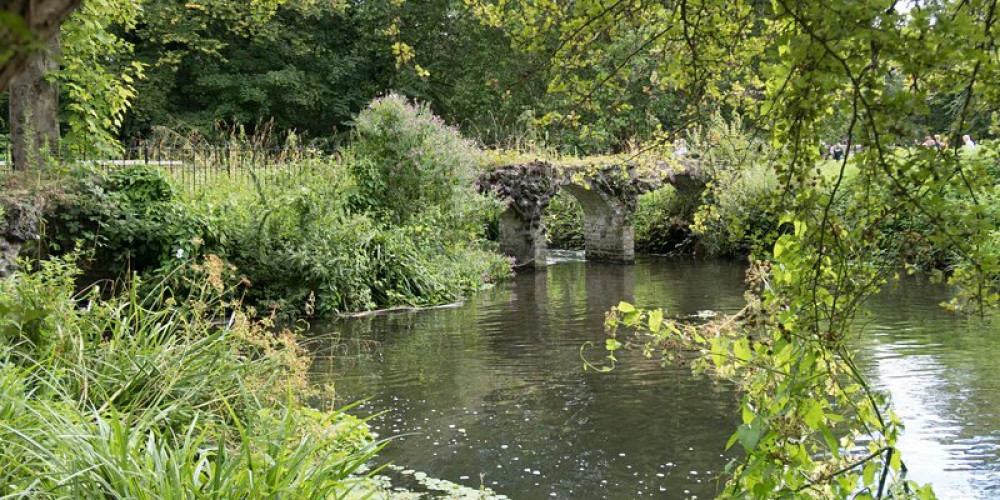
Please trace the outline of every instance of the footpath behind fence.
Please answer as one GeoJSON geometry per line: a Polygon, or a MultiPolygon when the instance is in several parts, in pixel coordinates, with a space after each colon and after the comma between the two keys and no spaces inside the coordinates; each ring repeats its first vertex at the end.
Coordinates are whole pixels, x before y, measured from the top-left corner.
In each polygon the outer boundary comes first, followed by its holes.
{"type": "MultiPolygon", "coordinates": [[[[161,169],[182,187],[197,188],[216,181],[251,181],[255,178],[262,183],[279,176],[293,176],[301,174],[311,160],[330,155],[325,151],[307,147],[287,148],[267,148],[216,146],[199,146],[195,147],[142,147],[126,149],[123,154],[115,158],[96,158],[81,154],[65,154],[60,162],[67,165],[92,166],[97,169],[108,171],[133,165],[150,165],[161,169]]],[[[5,149],[0,160],[0,175],[5,175],[14,171],[9,149],[5,149]]]]}

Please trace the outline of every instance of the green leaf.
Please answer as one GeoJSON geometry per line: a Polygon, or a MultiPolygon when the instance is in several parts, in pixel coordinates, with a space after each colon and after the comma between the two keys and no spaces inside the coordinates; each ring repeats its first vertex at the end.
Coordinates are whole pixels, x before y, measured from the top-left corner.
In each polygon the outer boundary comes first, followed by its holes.
{"type": "Polygon", "coordinates": [[[825,417],[821,403],[817,401],[812,401],[804,417],[804,421],[811,429],[818,430],[825,428],[825,417]]]}
{"type": "Polygon", "coordinates": [[[612,352],[621,348],[621,343],[617,339],[611,338],[606,340],[606,350],[613,351],[612,352]]]}
{"type": "Polygon", "coordinates": [[[742,361],[746,362],[751,358],[752,352],[750,348],[748,339],[744,338],[741,338],[733,344],[733,352],[736,357],[742,361]]]}
{"type": "Polygon", "coordinates": [[[752,453],[756,448],[761,438],[766,430],[760,417],[756,417],[751,424],[745,424],[740,426],[736,432],[736,436],[741,445],[748,453],[752,453]]]}
{"type": "Polygon", "coordinates": [[[737,432],[733,433],[729,440],[728,441],[725,447],[726,450],[728,450],[738,441],[739,437],[739,430],[738,428],[737,432]]]}
{"type": "Polygon", "coordinates": [[[659,332],[663,322],[663,313],[661,309],[657,309],[650,312],[648,318],[649,328],[650,332],[655,333],[659,332]]]}
{"type": "Polygon", "coordinates": [[[622,300],[617,307],[618,312],[627,313],[634,312],[636,311],[635,307],[631,304],[622,300]]]}
{"type": "Polygon", "coordinates": [[[711,346],[711,355],[713,363],[718,367],[723,366],[728,356],[728,352],[721,342],[721,338],[714,338],[709,341],[711,346]]]}
{"type": "Polygon", "coordinates": [[[879,467],[879,463],[874,461],[870,461],[865,464],[863,471],[863,480],[865,485],[872,485],[874,482],[875,475],[879,467]]]}
{"type": "Polygon", "coordinates": [[[779,238],[774,244],[773,253],[772,251],[774,257],[777,258],[783,253],[785,248],[785,244],[783,238],[779,238]]]}
{"type": "Polygon", "coordinates": [[[825,442],[831,452],[833,456],[839,458],[840,454],[839,446],[836,439],[828,427],[824,426],[820,429],[823,436],[825,442]]]}

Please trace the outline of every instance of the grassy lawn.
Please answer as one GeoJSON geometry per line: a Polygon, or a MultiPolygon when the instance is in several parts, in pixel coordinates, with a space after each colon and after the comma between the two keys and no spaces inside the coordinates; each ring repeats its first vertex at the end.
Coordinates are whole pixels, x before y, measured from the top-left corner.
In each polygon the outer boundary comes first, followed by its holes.
{"type": "MultiPolygon", "coordinates": [[[[831,180],[835,180],[840,173],[843,162],[831,159],[821,160],[817,163],[817,167],[823,176],[831,180]]],[[[852,157],[844,167],[844,180],[848,181],[858,174],[858,169],[852,157]]]]}

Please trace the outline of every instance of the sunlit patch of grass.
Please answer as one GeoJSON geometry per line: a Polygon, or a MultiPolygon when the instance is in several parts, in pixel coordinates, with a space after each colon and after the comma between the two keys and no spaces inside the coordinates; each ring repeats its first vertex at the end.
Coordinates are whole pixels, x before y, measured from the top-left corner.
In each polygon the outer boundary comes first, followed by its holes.
{"type": "Polygon", "coordinates": [[[858,168],[853,157],[847,160],[845,165],[844,160],[825,159],[817,162],[817,168],[822,176],[831,181],[836,180],[840,175],[843,169],[843,181],[848,181],[854,178],[859,172],[858,168]]]}

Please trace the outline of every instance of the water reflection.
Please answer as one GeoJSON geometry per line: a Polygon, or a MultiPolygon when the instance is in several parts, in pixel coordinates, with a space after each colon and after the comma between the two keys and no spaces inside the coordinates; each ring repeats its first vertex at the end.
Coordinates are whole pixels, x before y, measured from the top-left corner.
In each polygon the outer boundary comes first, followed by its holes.
{"type": "Polygon", "coordinates": [[[938,304],[947,297],[942,288],[909,281],[875,299],[871,305],[872,314],[861,338],[862,356],[877,385],[891,392],[895,406],[907,427],[900,444],[911,477],[922,482],[931,482],[940,498],[973,499],[1000,498],[1000,365],[996,362],[1000,354],[1000,325],[956,317],[942,312],[938,304]]]}
{"type": "MultiPolygon", "coordinates": [[[[383,434],[406,434],[387,448],[382,458],[474,487],[482,482],[514,498],[633,498],[645,496],[711,497],[717,486],[715,479],[727,460],[720,453],[734,424],[735,396],[732,389],[709,380],[692,377],[686,368],[663,368],[634,354],[611,375],[584,371],[580,348],[586,341],[604,342],[603,314],[620,300],[635,300],[646,306],[665,306],[682,314],[722,306],[738,307],[741,268],[732,266],[726,279],[719,279],[718,265],[692,262],[687,266],[666,266],[656,261],[642,261],[633,267],[562,261],[543,272],[519,275],[512,285],[482,295],[458,309],[378,317],[336,324],[345,339],[373,339],[381,345],[369,355],[331,356],[317,362],[318,380],[334,379],[343,398],[372,396],[361,412],[388,411],[374,423],[383,434]],[[700,284],[686,274],[715,276],[700,284]]],[[[599,361],[603,353],[596,348],[585,354],[599,361]]]]}
{"type": "MultiPolygon", "coordinates": [[[[634,301],[642,307],[665,307],[670,314],[687,315],[706,309],[732,312],[742,307],[742,266],[728,263],[642,259],[632,267],[581,262],[578,254],[557,253],[547,271],[519,275],[512,284],[483,294],[459,308],[367,318],[329,325],[341,333],[342,340],[317,346],[316,381],[334,381],[342,399],[369,398],[361,413],[386,412],[372,422],[383,435],[402,435],[385,450],[382,459],[474,487],[482,483],[514,498],[709,498],[717,491],[717,476],[727,460],[721,453],[735,423],[737,396],[727,385],[692,376],[686,368],[663,367],[628,352],[617,370],[607,375],[583,371],[580,347],[589,341],[604,343],[603,314],[620,300],[634,301]]],[[[942,298],[940,289],[909,285],[874,300],[861,342],[864,363],[880,385],[892,391],[900,414],[909,426],[902,445],[913,478],[933,481],[940,498],[991,498],[998,495],[1000,368],[995,361],[1000,349],[1000,331],[946,316],[936,305],[942,298]]],[[[584,355],[599,362],[602,352],[597,347],[584,355]]]]}

